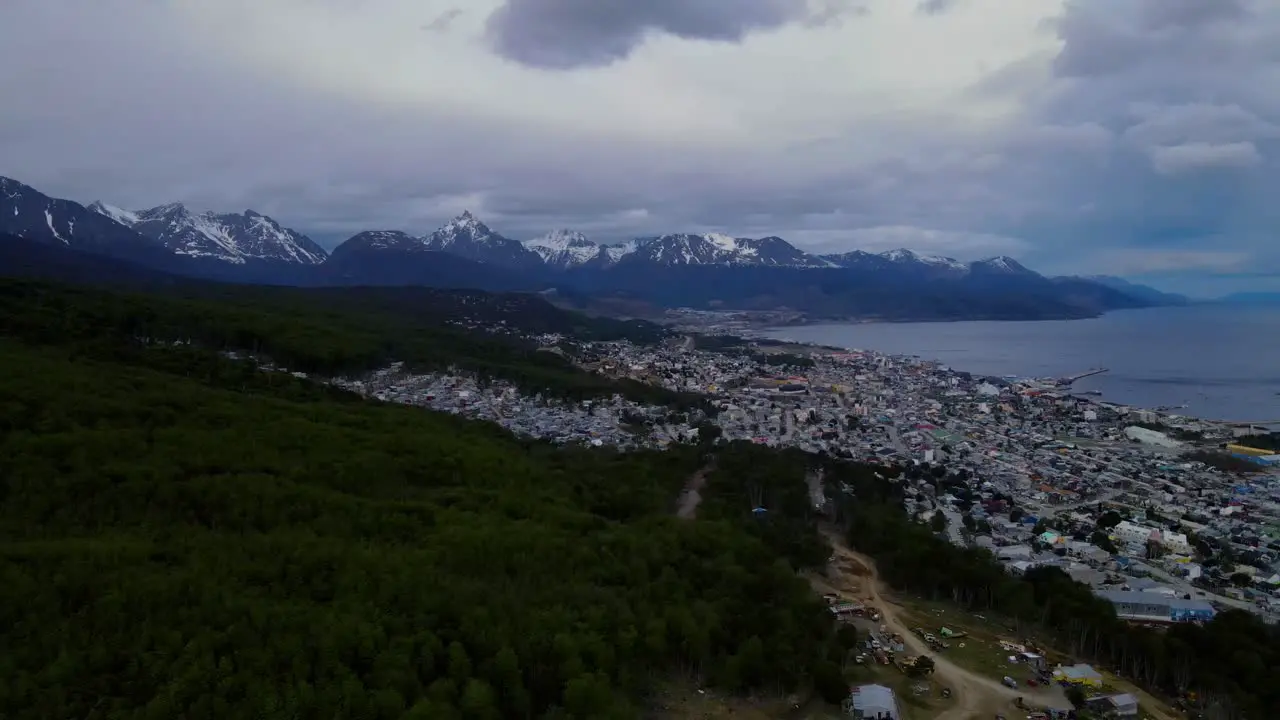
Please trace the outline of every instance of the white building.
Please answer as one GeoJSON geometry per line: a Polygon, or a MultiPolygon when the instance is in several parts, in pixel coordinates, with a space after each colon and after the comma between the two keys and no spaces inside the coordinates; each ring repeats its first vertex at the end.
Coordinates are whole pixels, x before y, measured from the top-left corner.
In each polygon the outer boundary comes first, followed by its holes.
{"type": "Polygon", "coordinates": [[[1170,448],[1182,447],[1182,443],[1171,438],[1163,433],[1136,426],[1130,426],[1125,428],[1124,432],[1126,437],[1141,443],[1170,448]]]}
{"type": "Polygon", "coordinates": [[[1156,529],[1124,520],[1115,526],[1111,534],[1123,543],[1131,545],[1141,545],[1152,539],[1159,539],[1159,533],[1156,529]]]}
{"type": "Polygon", "coordinates": [[[1167,550],[1174,553],[1184,555],[1189,555],[1192,550],[1186,534],[1172,531],[1165,531],[1161,533],[1161,542],[1167,550]]]}

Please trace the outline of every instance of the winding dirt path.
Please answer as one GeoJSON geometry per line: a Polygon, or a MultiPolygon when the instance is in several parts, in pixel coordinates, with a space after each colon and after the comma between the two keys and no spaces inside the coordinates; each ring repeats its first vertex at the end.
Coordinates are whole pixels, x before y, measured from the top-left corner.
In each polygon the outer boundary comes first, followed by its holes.
{"type": "Polygon", "coordinates": [[[944,656],[933,652],[922,639],[911,631],[898,617],[899,608],[882,594],[887,589],[880,578],[873,559],[849,549],[837,532],[825,531],[839,564],[859,578],[860,594],[849,592],[850,586],[837,580],[833,588],[850,598],[872,603],[882,614],[880,622],[902,637],[912,653],[930,656],[935,662],[934,678],[944,686],[951,688],[954,704],[936,716],[936,720],[974,720],[993,717],[997,712],[1013,718],[1016,711],[1013,702],[1020,696],[1031,706],[1069,708],[1059,691],[1053,688],[1039,688],[1011,689],[996,681],[959,666],[944,656]]]}
{"type": "Polygon", "coordinates": [[[713,460],[692,475],[687,482],[677,502],[676,516],[681,519],[691,520],[696,518],[697,510],[702,498],[700,492],[705,485],[707,474],[713,470],[715,465],[713,460]]]}

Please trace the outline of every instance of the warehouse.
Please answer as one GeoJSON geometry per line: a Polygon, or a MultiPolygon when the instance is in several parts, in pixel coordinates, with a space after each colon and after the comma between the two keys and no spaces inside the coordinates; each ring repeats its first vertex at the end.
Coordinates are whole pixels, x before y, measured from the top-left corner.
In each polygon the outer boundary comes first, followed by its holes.
{"type": "Polygon", "coordinates": [[[900,720],[900,715],[892,688],[874,684],[868,684],[854,688],[846,704],[849,714],[854,718],[861,720],[900,720]]]}
{"type": "Polygon", "coordinates": [[[1192,600],[1176,597],[1171,597],[1157,593],[1137,591],[1102,591],[1097,594],[1112,603],[1119,618],[1129,620],[1153,622],[1201,622],[1211,620],[1216,612],[1211,604],[1202,600],[1192,600]]]}

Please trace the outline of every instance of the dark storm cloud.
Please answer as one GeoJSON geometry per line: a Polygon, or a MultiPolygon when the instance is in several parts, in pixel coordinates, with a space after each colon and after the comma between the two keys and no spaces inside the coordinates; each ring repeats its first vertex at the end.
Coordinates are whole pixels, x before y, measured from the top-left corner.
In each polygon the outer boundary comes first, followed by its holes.
{"type": "Polygon", "coordinates": [[[855,6],[846,0],[686,0],[508,0],[488,18],[486,33],[495,51],[501,56],[527,66],[549,69],[564,69],[605,66],[628,57],[651,33],[663,33],[687,39],[736,42],[752,33],[796,22],[830,22],[855,6]]]}

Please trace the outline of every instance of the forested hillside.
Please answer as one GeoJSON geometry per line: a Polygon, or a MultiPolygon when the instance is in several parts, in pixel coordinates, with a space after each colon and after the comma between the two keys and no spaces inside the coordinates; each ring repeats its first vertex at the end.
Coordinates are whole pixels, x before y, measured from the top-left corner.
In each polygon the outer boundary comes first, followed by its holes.
{"type": "Polygon", "coordinates": [[[689,671],[731,689],[800,687],[814,663],[841,654],[827,611],[773,548],[732,520],[680,522],[670,512],[681,485],[703,461],[694,448],[660,454],[558,449],[515,439],[495,427],[401,406],[369,403],[283,374],[267,374],[196,348],[136,349],[84,328],[95,316],[70,314],[48,295],[47,313],[21,323],[10,285],[0,355],[0,651],[0,718],[379,718],[634,717],[651,680],[689,671]],[[13,337],[15,333],[47,344],[35,349],[13,337]]]}
{"type": "Polygon", "coordinates": [[[654,326],[588,318],[554,308],[538,299],[480,293],[395,289],[309,290],[208,285],[181,286],[160,294],[129,293],[20,280],[0,280],[0,333],[29,343],[68,346],[93,356],[119,357],[122,352],[136,355],[145,344],[191,342],[197,349],[230,350],[266,358],[290,370],[325,375],[364,372],[401,360],[411,368],[426,371],[456,367],[476,374],[509,380],[530,392],[580,399],[619,393],[640,402],[690,407],[704,404],[701,396],[673,392],[634,381],[609,379],[578,369],[566,358],[540,351],[520,333],[572,332],[604,340],[627,338],[654,342],[662,332],[654,326]],[[486,323],[521,330],[519,334],[495,334],[462,326],[486,323]]]}

